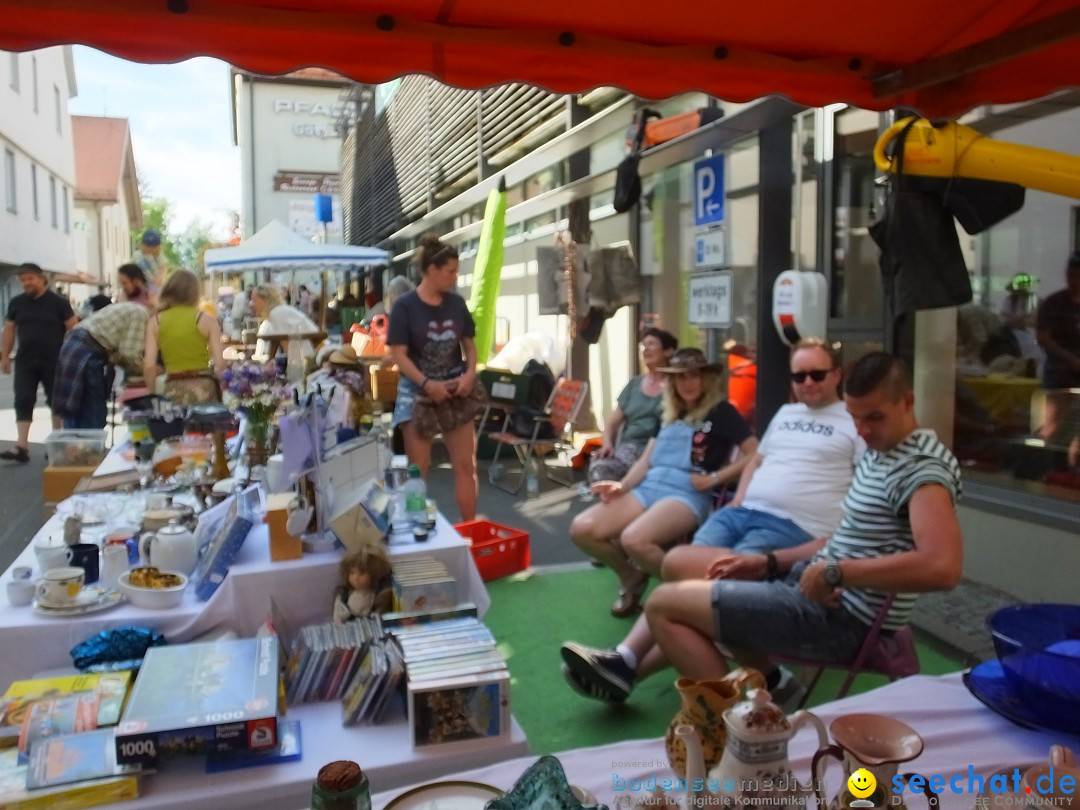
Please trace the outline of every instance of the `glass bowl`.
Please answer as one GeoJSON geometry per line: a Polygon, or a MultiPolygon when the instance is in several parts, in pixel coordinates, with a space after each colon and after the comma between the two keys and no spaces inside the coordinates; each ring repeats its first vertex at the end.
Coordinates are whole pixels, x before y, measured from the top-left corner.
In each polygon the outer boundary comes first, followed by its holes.
{"type": "Polygon", "coordinates": [[[1047,603],[1015,605],[999,609],[988,617],[987,621],[995,649],[1006,677],[1021,699],[1042,715],[1068,721],[1068,725],[1080,731],[1080,605],[1047,603]]]}

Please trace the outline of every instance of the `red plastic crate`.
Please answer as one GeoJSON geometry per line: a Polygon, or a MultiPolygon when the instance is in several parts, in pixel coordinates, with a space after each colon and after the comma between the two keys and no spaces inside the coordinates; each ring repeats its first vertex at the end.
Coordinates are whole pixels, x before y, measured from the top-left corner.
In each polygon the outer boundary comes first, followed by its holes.
{"type": "Polygon", "coordinates": [[[495,523],[482,520],[475,520],[455,525],[455,529],[469,542],[475,563],[484,581],[490,581],[516,573],[530,567],[529,533],[495,523]]]}

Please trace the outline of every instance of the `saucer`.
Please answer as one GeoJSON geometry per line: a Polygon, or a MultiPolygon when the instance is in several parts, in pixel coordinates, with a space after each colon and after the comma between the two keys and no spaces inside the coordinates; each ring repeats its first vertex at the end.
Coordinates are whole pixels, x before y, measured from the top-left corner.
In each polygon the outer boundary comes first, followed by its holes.
{"type": "Polygon", "coordinates": [[[39,600],[34,602],[34,609],[39,615],[60,616],[67,617],[106,610],[117,606],[126,601],[125,597],[120,591],[113,589],[106,589],[99,586],[89,586],[83,588],[74,602],[70,604],[60,605],[52,605],[39,600]]]}
{"type": "Polygon", "coordinates": [[[1021,726],[1032,729],[1065,733],[1075,736],[1080,736],[1080,729],[1067,723],[1064,719],[1054,714],[1041,712],[1023,700],[1017,693],[1005,674],[1001,663],[997,660],[988,660],[963,673],[963,682],[972,694],[985,705],[996,713],[1021,726]]]}

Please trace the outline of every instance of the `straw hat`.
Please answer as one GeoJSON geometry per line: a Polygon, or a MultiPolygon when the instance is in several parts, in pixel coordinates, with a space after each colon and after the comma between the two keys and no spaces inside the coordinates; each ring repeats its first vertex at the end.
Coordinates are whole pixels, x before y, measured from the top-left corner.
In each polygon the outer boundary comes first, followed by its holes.
{"type": "Polygon", "coordinates": [[[355,350],[350,345],[346,345],[330,353],[329,362],[335,365],[358,365],[360,362],[355,350]]]}
{"type": "Polygon", "coordinates": [[[719,364],[709,362],[702,351],[696,348],[680,348],[671,356],[668,366],[656,369],[662,373],[675,374],[680,374],[689,372],[718,371],[723,367],[719,364]]]}

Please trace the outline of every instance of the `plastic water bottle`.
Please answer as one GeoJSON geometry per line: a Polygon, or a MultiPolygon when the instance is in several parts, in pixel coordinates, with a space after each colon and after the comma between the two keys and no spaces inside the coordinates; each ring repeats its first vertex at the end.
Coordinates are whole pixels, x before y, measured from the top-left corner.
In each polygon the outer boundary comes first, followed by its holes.
{"type": "Polygon", "coordinates": [[[425,526],[427,522],[427,493],[426,484],[421,477],[419,466],[411,463],[408,468],[408,479],[403,488],[406,515],[413,526],[425,526]]]}
{"type": "Polygon", "coordinates": [[[375,413],[371,429],[368,435],[375,441],[376,449],[377,483],[387,491],[392,491],[392,482],[390,476],[391,463],[393,455],[388,434],[383,426],[381,413],[375,413]]]}
{"type": "Polygon", "coordinates": [[[525,469],[526,479],[526,494],[527,498],[534,498],[539,495],[540,481],[540,461],[534,456],[529,459],[525,469]]]}

